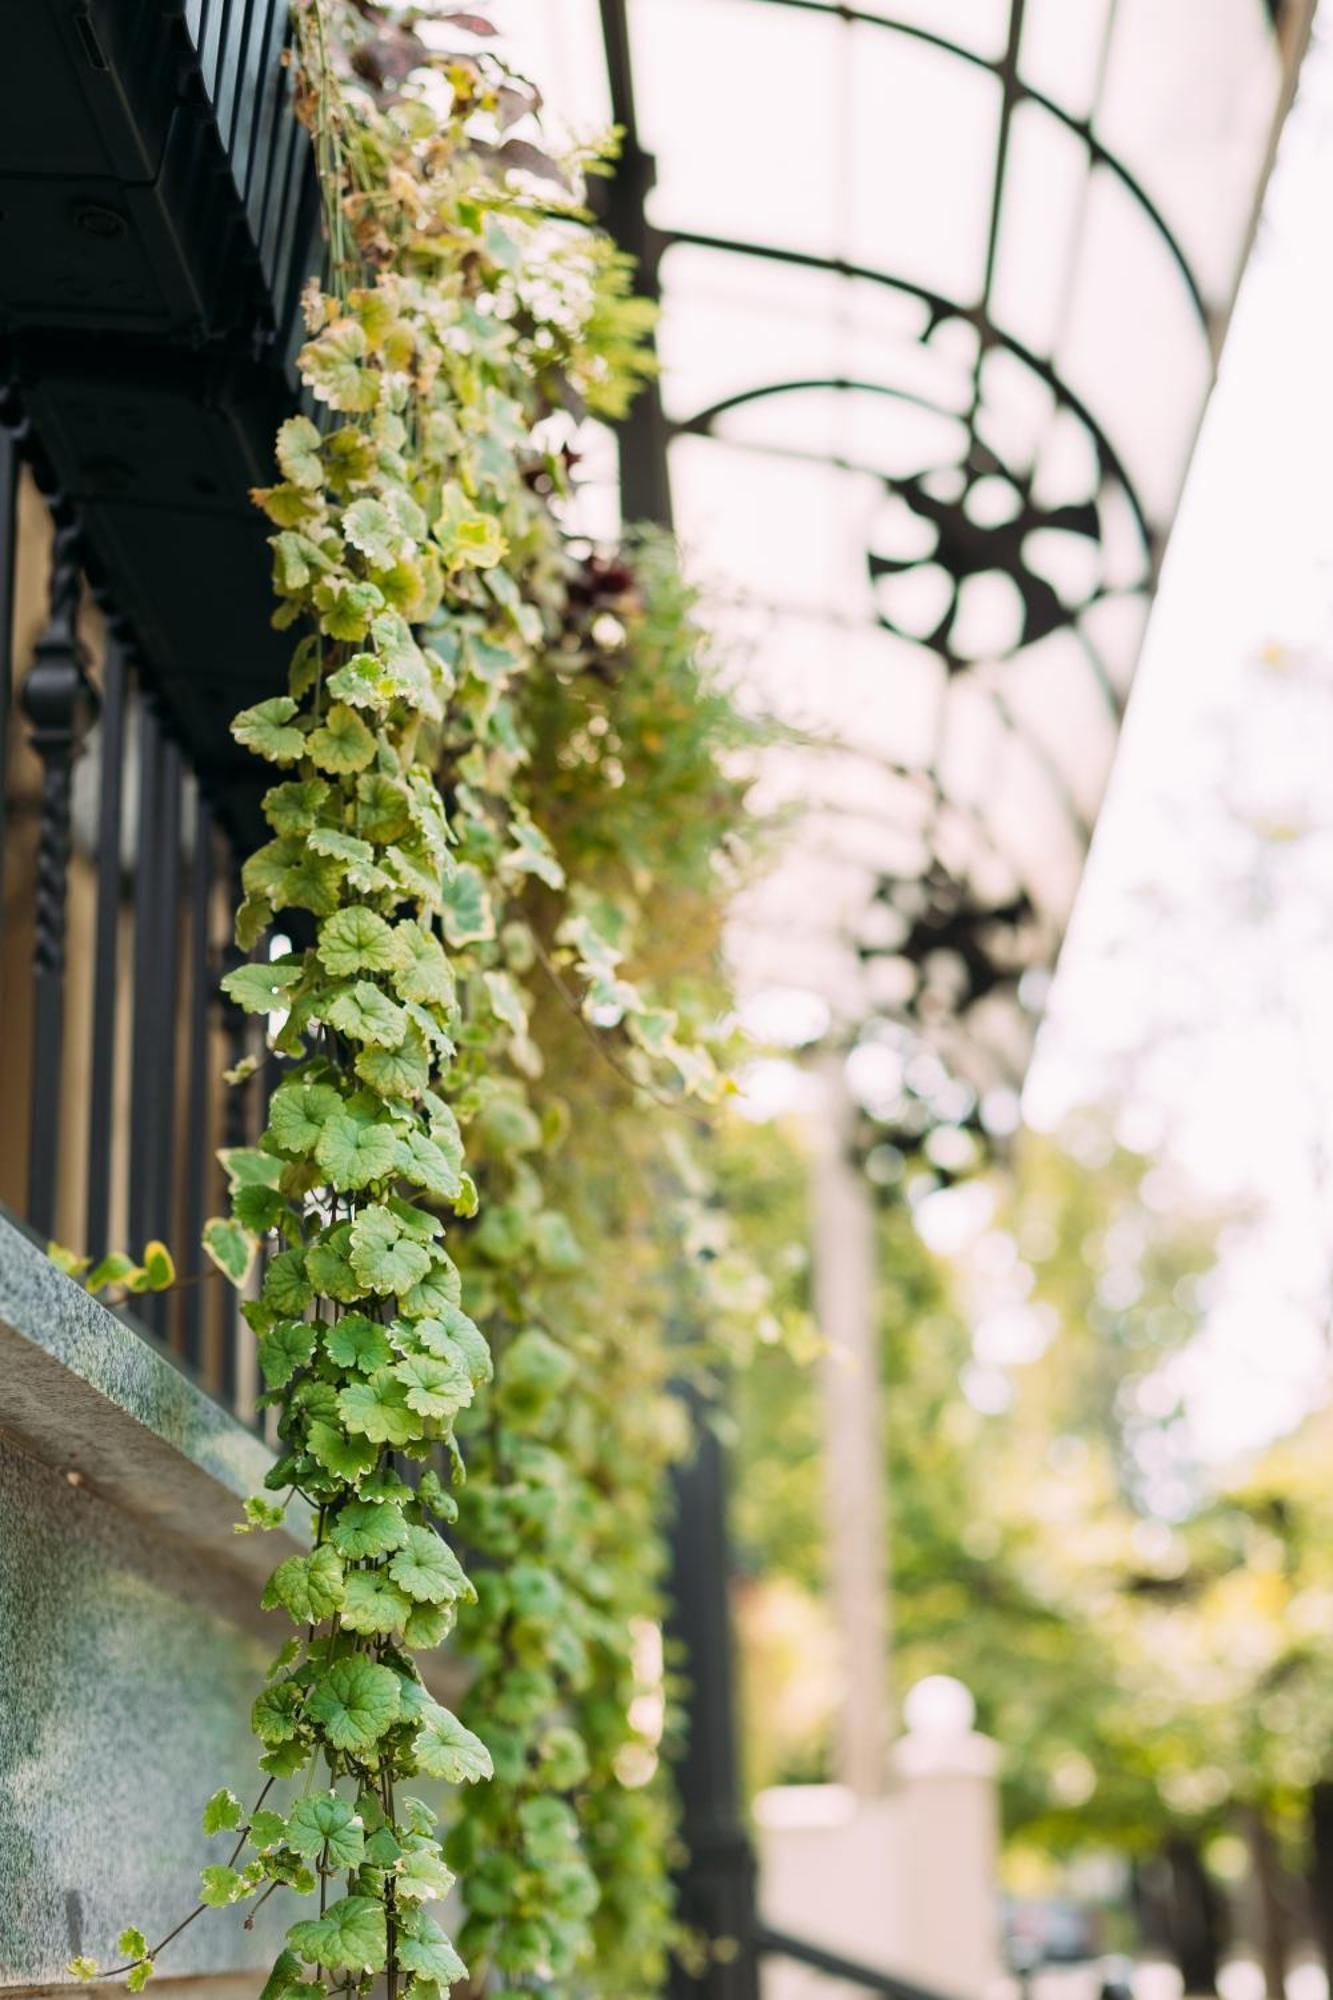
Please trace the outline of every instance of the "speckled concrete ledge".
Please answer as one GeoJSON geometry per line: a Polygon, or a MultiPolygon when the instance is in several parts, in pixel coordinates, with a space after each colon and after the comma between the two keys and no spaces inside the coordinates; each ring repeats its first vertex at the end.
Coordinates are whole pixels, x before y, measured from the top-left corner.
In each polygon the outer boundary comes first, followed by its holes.
{"type": "MultiPolygon", "coordinates": [[[[262,1440],[235,1420],[157,1349],[56,1269],[23,1229],[0,1214],[0,1428],[59,1470],[116,1505],[186,1543],[190,1550],[256,1576],[266,1576],[283,1552],[279,1536],[236,1536],[241,1499],[259,1488],[272,1459],[262,1440]]],[[[291,1515],[294,1538],[301,1538],[307,1522],[298,1504],[291,1515]]]]}

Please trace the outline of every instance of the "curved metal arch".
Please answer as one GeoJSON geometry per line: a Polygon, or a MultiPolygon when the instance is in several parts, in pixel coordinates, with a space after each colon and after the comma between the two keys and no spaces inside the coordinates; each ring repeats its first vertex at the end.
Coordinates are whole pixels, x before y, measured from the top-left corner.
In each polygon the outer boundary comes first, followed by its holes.
{"type": "MultiPolygon", "coordinates": [[[[1013,93],[1016,100],[1031,102],[1047,113],[1084,144],[1093,163],[1109,170],[1122,184],[1160,236],[1183,279],[1200,322],[1207,333],[1211,331],[1212,315],[1182,247],[1155,203],[1130,170],[1097,137],[1089,120],[1081,119],[1014,72],[1013,93]]],[[[1000,79],[1004,73],[1004,63],[986,57],[934,31],[853,6],[824,4],[824,0],[758,0],[758,4],[779,6],[824,17],[835,22],[880,29],[929,46],[1000,79]]]]}
{"type": "MultiPolygon", "coordinates": [[[[713,404],[686,422],[669,426],[673,435],[706,437],[730,450],[744,450],[800,462],[824,465],[891,485],[887,475],[881,470],[835,456],[827,456],[795,447],[719,438],[711,427],[719,416],[772,395],[822,389],[879,394],[967,426],[966,419],[912,391],[850,378],[808,378],[740,391],[713,404]]],[[[1106,707],[1117,723],[1123,719],[1124,705],[1094,644],[1073,618],[1067,628],[1076,636],[1106,707]]],[[[1152,544],[1144,541],[1145,567],[1142,588],[1146,590],[1151,582],[1152,544]]]]}
{"type": "MultiPolygon", "coordinates": [[[[980,308],[962,306],[925,286],[876,269],[803,251],[715,236],[702,232],[673,229],[660,232],[661,248],[688,247],[791,265],[854,281],[879,285],[913,298],[927,306],[936,325],[953,319],[975,327],[984,348],[1003,348],[1030,369],[1085,426],[1094,440],[1104,466],[1125,490],[1152,564],[1158,552],[1159,536],[1115,447],[1083,400],[1063,380],[1053,366],[1012,335],[995,325],[980,308]]],[[[716,406],[714,414],[772,392],[770,388],[742,392],[716,406]]],[[[878,393],[894,393],[872,384],[848,383],[878,393]]],[[[696,419],[676,427],[689,430],[696,419]]],[[[821,386],[814,383],[796,383],[793,387],[821,386]]],[[[769,0],[769,4],[786,4],[788,0],[769,0]]]]}

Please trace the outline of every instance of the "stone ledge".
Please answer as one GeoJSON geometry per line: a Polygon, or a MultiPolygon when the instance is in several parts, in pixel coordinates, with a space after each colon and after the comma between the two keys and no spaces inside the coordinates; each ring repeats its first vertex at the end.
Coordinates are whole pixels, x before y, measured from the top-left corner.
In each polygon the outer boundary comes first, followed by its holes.
{"type": "Polygon", "coordinates": [[[290,1509],[291,1530],[237,1536],[241,1500],[261,1486],[273,1456],[261,1439],[223,1409],[163,1352],[59,1271],[20,1225],[0,1213],[0,1428],[71,1480],[184,1544],[194,1553],[260,1580],[307,1535],[309,1514],[298,1500],[290,1509]]]}

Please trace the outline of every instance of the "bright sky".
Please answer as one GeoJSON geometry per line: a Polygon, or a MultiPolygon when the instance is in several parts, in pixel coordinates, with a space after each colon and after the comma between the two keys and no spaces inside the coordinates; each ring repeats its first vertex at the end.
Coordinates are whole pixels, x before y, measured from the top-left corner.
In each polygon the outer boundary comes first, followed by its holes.
{"type": "Polygon", "coordinates": [[[1132,1110],[1126,1136],[1164,1143],[1207,1194],[1243,1198],[1257,1218],[1228,1248],[1207,1332],[1188,1368],[1198,1444],[1210,1455],[1229,1455],[1290,1425],[1328,1385],[1326,1332],[1333,1265],[1333,360],[1333,266],[1326,249],[1333,194],[1333,29],[1327,26],[1309,55],[1169,552],[1119,758],[1024,1100],[1030,1122],[1047,1126],[1067,1107],[1119,1083],[1132,1110]]]}

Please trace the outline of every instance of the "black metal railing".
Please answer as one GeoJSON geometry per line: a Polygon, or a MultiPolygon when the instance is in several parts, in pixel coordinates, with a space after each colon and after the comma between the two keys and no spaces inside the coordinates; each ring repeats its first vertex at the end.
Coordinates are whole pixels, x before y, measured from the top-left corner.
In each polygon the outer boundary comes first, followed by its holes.
{"type": "Polygon", "coordinates": [[[230,938],[238,869],[233,835],[211,785],[192,765],[127,629],[104,590],[91,587],[79,518],[60,496],[42,496],[25,459],[25,430],[11,409],[0,434],[0,677],[4,782],[0,835],[3,928],[0,932],[0,1199],[39,1234],[94,1257],[161,1238],[177,1258],[178,1286],[135,1301],[135,1317],[229,1406],[248,1416],[254,1392],[241,1367],[235,1299],[200,1251],[202,1223],[225,1202],[218,1147],[247,1141],[259,1116],[265,1082],[228,1092],[222,1071],[259,1047],[253,1025],[219,995],[220,974],[238,957],[230,938]]]}
{"type": "Polygon", "coordinates": [[[802,1965],[831,1979],[866,1993],[887,1996],[887,2000],[948,2000],[944,1996],[896,1974],[872,1968],[816,1943],[767,1926],[760,1926],[754,1935],[753,1948],[758,1959],[778,1958],[802,1965]]]}

